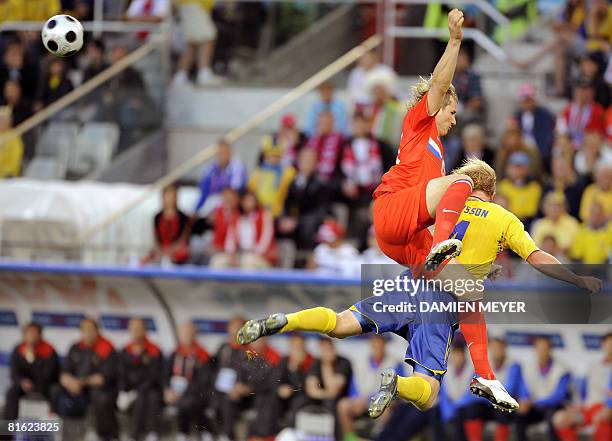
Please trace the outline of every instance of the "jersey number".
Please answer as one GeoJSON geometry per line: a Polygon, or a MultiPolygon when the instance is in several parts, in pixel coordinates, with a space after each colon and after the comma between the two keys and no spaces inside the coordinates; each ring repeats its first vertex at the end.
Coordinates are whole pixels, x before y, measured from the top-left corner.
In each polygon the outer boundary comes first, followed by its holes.
{"type": "Polygon", "coordinates": [[[450,236],[450,238],[455,238],[461,241],[462,241],[470,224],[470,222],[466,220],[463,220],[458,223],[455,226],[450,236]]]}

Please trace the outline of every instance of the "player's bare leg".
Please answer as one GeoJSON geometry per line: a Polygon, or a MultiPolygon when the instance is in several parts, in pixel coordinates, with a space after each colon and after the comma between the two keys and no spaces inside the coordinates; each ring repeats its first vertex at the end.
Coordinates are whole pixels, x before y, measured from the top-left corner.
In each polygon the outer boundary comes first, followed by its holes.
{"type": "Polygon", "coordinates": [[[469,176],[460,174],[450,175],[430,180],[426,188],[426,202],[429,215],[435,219],[433,246],[425,262],[426,270],[431,271],[437,269],[439,265],[449,258],[456,257],[461,251],[461,241],[457,239],[450,239],[449,237],[458,219],[466,201],[472,191],[473,182],[469,176]]]}
{"type": "Polygon", "coordinates": [[[281,313],[273,314],[266,318],[247,321],[234,337],[239,344],[248,344],[262,337],[279,333],[295,331],[318,332],[336,338],[343,338],[361,334],[362,330],[360,323],[351,311],[347,310],[337,313],[328,308],[318,307],[287,314],[281,313]]]}
{"type": "Polygon", "coordinates": [[[387,368],[381,372],[381,384],[378,392],[372,396],[368,410],[368,415],[372,418],[377,418],[382,415],[394,399],[398,396],[404,400],[412,404],[420,410],[424,411],[429,409],[433,406],[438,394],[440,385],[438,380],[432,377],[416,371],[411,377],[400,377],[393,368],[387,368]]]}

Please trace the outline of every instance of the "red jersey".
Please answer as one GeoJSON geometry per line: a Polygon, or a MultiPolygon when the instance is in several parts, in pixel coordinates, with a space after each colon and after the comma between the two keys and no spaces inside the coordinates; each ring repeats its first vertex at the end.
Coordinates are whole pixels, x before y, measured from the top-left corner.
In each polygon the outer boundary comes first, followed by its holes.
{"type": "Polygon", "coordinates": [[[407,112],[403,122],[402,135],[395,165],[390,168],[388,172],[383,175],[381,183],[374,192],[374,199],[385,192],[395,192],[402,189],[416,186],[420,184],[445,175],[444,152],[435,121],[435,115],[430,116],[427,111],[427,92],[414,107],[407,112]]]}

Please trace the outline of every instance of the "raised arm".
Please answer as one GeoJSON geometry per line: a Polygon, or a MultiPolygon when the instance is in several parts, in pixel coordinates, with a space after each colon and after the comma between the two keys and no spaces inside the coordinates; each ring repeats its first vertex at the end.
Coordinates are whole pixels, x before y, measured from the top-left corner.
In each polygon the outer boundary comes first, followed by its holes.
{"type": "Polygon", "coordinates": [[[592,294],[599,292],[602,288],[602,281],[596,277],[579,276],[574,273],[553,256],[548,253],[541,250],[535,250],[527,259],[528,263],[540,272],[552,278],[570,283],[577,287],[585,290],[592,294]]]}
{"type": "Polygon", "coordinates": [[[453,9],[448,16],[448,23],[450,38],[443,54],[436,66],[433,72],[430,89],[427,98],[427,109],[429,114],[433,115],[441,109],[445,95],[450,87],[455,72],[462,36],[462,27],[464,20],[463,13],[457,9],[453,9]]]}

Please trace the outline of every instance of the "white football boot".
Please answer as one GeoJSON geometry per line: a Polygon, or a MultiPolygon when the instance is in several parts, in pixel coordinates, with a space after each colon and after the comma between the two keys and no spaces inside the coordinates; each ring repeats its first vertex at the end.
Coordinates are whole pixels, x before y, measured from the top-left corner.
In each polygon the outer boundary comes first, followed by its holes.
{"type": "Polygon", "coordinates": [[[474,377],[470,385],[470,391],[474,394],[483,397],[492,403],[494,407],[503,411],[512,412],[519,408],[518,402],[510,395],[502,384],[497,379],[493,380],[488,380],[481,377],[474,377]]]}

